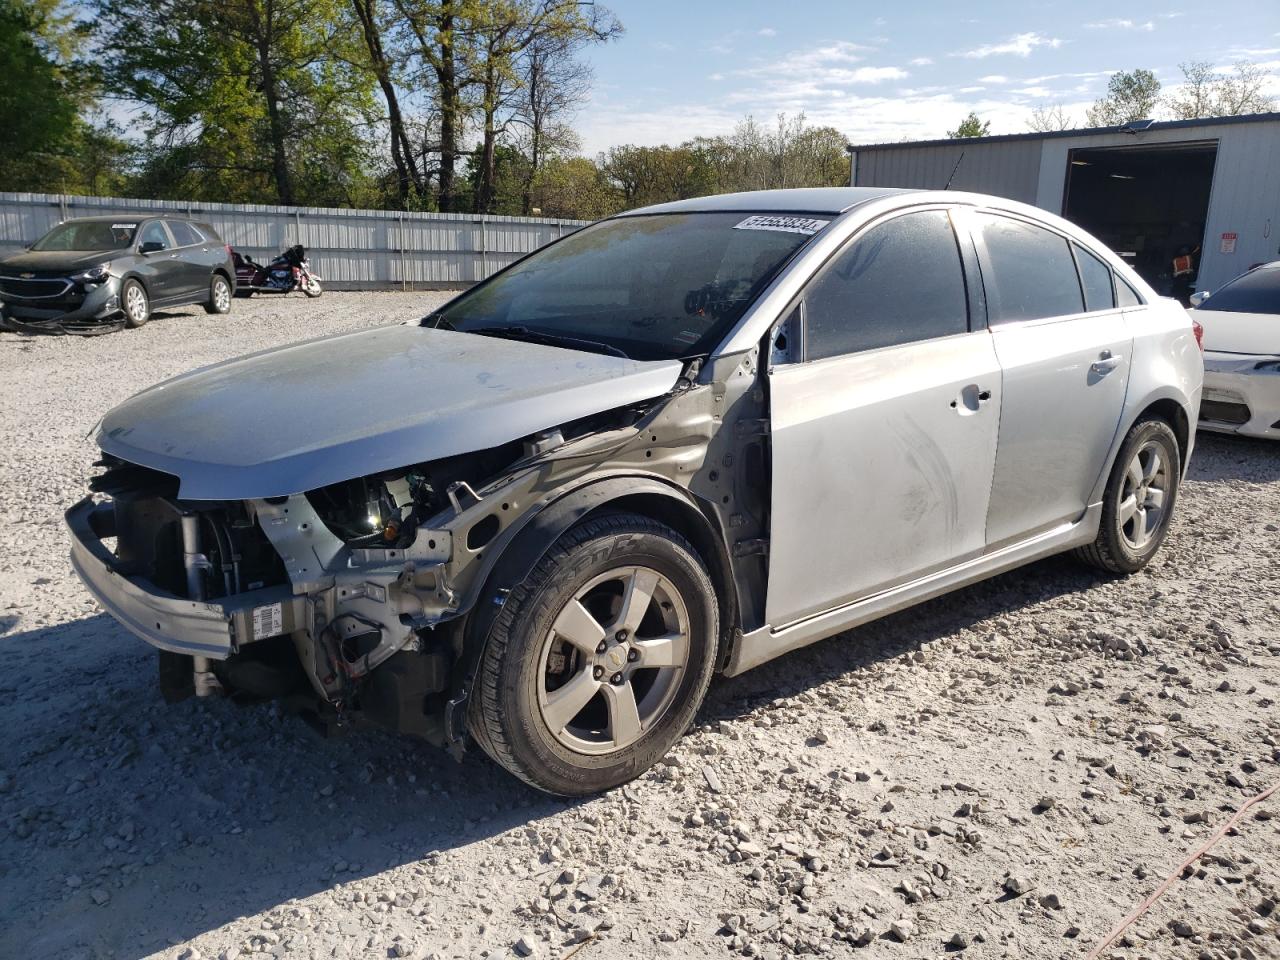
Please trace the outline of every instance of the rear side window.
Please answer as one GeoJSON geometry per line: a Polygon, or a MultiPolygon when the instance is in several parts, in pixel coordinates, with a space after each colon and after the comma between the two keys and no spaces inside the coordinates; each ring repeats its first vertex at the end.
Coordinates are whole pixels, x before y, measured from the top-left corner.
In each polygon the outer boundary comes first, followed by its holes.
{"type": "Polygon", "coordinates": [[[902,215],[870,229],[829,262],[805,294],[806,357],[813,360],[966,332],[968,328],[966,288],[956,238],[946,211],[936,210],[902,215]]]}
{"type": "Polygon", "coordinates": [[[988,300],[989,321],[992,325],[1076,314],[1085,310],[1081,289],[1067,239],[1050,231],[1019,220],[980,212],[975,218],[987,251],[983,277],[988,300]]]}
{"type": "Polygon", "coordinates": [[[174,237],[176,245],[180,247],[198,244],[202,242],[202,238],[192,226],[184,221],[169,221],[168,225],[174,237]]]}
{"type": "Polygon", "coordinates": [[[205,239],[216,244],[222,244],[221,237],[213,227],[209,224],[203,222],[194,225],[198,233],[202,234],[205,239]]]}
{"type": "Polygon", "coordinates": [[[1116,307],[1115,293],[1112,284],[1112,276],[1110,268],[1101,260],[1080,246],[1073,244],[1085,297],[1085,306],[1088,311],[1099,311],[1116,307]]]}

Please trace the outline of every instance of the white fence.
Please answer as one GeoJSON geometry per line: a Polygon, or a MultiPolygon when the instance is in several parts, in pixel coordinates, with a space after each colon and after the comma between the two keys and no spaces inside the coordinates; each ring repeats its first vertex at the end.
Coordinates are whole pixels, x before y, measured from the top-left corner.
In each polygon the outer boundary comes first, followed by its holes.
{"type": "Polygon", "coordinates": [[[260,260],[300,241],[308,250],[312,265],[331,289],[421,289],[469,286],[529,252],[583,226],[586,222],[553,219],[176,201],[165,201],[0,192],[0,257],[18,251],[64,219],[98,215],[138,216],[149,213],[185,216],[211,224],[229,245],[260,260]]]}

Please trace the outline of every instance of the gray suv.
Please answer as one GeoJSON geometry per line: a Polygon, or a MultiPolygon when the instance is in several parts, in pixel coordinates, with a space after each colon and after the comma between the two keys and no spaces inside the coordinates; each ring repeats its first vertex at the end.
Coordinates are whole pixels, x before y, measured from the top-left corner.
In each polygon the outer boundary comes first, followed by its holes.
{"type": "Polygon", "coordinates": [[[35,333],[105,333],[124,327],[137,328],[148,322],[153,308],[201,304],[210,314],[230,311],[235,274],[230,249],[209,224],[173,217],[107,216],[73,219],[60,223],[23,252],[0,260],[0,322],[11,329],[35,333]]]}
{"type": "Polygon", "coordinates": [[[735,675],[789,651],[978,580],[1064,550],[1115,576],[1141,570],[1165,538],[1192,447],[1203,373],[1195,326],[1177,302],[1161,299],[1119,258],[1073,224],[1025,205],[974,194],[844,188],[722,195],[643,209],[589,226],[526,257],[417,323],[323,338],[195,371],[143,392],[106,414],[97,435],[104,469],[68,516],[76,571],[101,605],[160,652],[164,693],[282,698],[327,728],[366,720],[461,749],[470,738],[524,782],[557,794],[587,794],[633,779],[666,753],[692,720],[714,672],[735,675]]]}

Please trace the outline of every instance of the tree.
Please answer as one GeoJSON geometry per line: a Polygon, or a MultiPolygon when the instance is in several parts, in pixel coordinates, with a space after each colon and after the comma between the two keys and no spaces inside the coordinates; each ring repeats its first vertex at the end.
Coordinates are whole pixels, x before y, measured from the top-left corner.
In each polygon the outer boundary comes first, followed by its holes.
{"type": "Polygon", "coordinates": [[[1179,64],[1184,79],[1182,84],[1168,100],[1169,109],[1175,119],[1192,119],[1206,117],[1229,116],[1265,112],[1274,108],[1274,101],[1263,93],[1269,75],[1264,69],[1248,61],[1239,61],[1233,66],[1234,74],[1218,73],[1208,61],[1192,61],[1179,64]]]}
{"type": "Polygon", "coordinates": [[[1087,121],[1090,126],[1096,127],[1120,125],[1132,121],[1154,117],[1160,101],[1161,84],[1151,71],[1140,68],[1130,72],[1118,72],[1110,78],[1106,95],[1098,100],[1087,110],[1087,121]]]}
{"type": "Polygon", "coordinates": [[[947,132],[947,136],[954,139],[980,137],[988,136],[990,132],[990,121],[981,121],[976,113],[971,111],[960,123],[956,129],[947,132]]]}
{"type": "Polygon", "coordinates": [[[1041,105],[1034,108],[1031,117],[1027,122],[1028,129],[1035,132],[1051,132],[1072,129],[1074,125],[1073,119],[1064,112],[1061,103],[1050,106],[1041,105]]]}
{"type": "Polygon", "coordinates": [[[536,173],[531,189],[533,204],[529,212],[548,217],[593,220],[600,219],[623,210],[623,201],[595,162],[583,156],[547,159],[536,173]]]}

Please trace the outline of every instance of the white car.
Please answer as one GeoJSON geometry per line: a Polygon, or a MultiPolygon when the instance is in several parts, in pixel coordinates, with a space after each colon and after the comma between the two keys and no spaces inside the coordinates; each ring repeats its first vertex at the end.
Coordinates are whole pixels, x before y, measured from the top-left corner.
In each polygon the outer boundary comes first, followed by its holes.
{"type": "Polygon", "coordinates": [[[1199,417],[1199,429],[1280,439],[1280,260],[1252,268],[1211,295],[1201,292],[1193,296],[1193,317],[1203,326],[1204,366],[1204,388],[1199,417]]]}

